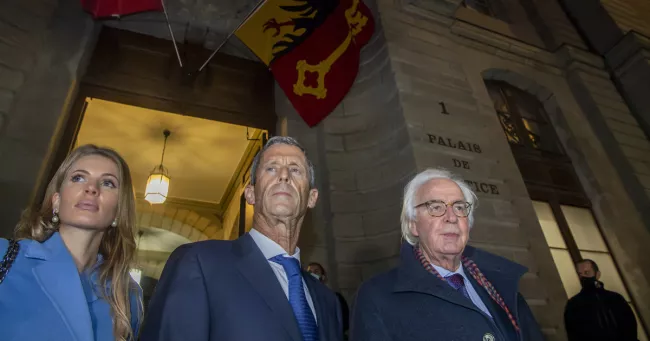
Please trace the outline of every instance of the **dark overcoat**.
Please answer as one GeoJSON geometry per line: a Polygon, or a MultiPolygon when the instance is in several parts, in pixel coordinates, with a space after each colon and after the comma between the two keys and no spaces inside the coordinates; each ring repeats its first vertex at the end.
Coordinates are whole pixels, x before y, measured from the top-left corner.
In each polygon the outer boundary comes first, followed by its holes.
{"type": "MultiPolygon", "coordinates": [[[[445,282],[427,271],[416,257],[411,245],[404,243],[401,250],[401,261],[398,267],[375,277],[362,284],[357,294],[353,310],[351,330],[351,340],[356,341],[410,340],[479,341],[540,341],[545,339],[526,302],[518,291],[518,281],[528,269],[506,259],[469,246],[464,250],[464,255],[473,261],[498,291],[521,329],[517,332],[503,309],[492,300],[485,289],[472,279],[472,284],[494,318],[485,314],[468,299],[445,282]]],[[[464,272],[471,278],[469,271],[464,272]]]]}

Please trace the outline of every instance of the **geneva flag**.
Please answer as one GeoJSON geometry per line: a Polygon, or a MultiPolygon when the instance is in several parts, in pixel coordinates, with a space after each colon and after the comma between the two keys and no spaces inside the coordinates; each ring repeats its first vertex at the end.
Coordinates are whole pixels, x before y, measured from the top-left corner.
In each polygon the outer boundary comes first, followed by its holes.
{"type": "Polygon", "coordinates": [[[303,119],[311,127],[317,124],[336,108],[354,83],[359,67],[360,50],[370,39],[374,30],[374,21],[370,11],[361,0],[266,0],[235,34],[269,67],[278,83],[303,119]]]}

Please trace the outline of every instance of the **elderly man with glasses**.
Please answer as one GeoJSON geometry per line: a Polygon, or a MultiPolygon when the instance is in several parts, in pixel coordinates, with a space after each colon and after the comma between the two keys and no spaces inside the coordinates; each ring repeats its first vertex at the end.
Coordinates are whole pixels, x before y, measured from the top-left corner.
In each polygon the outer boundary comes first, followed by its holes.
{"type": "Polygon", "coordinates": [[[477,203],[477,196],[464,181],[449,172],[439,169],[428,169],[416,175],[405,188],[401,218],[401,227],[404,240],[401,250],[401,259],[398,267],[371,279],[362,285],[357,295],[352,318],[351,340],[399,340],[512,341],[545,340],[526,302],[518,292],[518,282],[527,269],[513,262],[467,245],[477,203]]]}

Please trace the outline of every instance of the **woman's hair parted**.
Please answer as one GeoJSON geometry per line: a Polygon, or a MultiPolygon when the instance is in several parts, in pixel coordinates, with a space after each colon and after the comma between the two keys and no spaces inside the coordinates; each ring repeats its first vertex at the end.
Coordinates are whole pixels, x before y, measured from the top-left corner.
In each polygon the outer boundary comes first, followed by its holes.
{"type": "Polygon", "coordinates": [[[50,238],[57,228],[51,221],[53,214],[53,206],[52,199],[54,194],[59,192],[73,164],[84,156],[98,155],[114,161],[118,168],[119,183],[118,205],[116,217],[117,227],[108,226],[100,242],[99,253],[104,257],[99,269],[99,282],[103,292],[96,293],[109,302],[113,323],[113,332],[117,341],[135,340],[136,336],[131,324],[132,317],[137,317],[138,324],[142,319],[143,311],[142,304],[139,298],[136,310],[132,311],[130,296],[134,294],[139,297],[139,287],[131,279],[129,272],[135,257],[136,247],[134,233],[136,213],[135,208],[135,199],[131,176],[128,166],[123,158],[116,152],[110,148],[98,147],[94,145],[84,145],[75,149],[62,163],[48,185],[43,201],[40,206],[25,211],[16,229],[16,239],[30,239],[42,242],[50,238]]]}

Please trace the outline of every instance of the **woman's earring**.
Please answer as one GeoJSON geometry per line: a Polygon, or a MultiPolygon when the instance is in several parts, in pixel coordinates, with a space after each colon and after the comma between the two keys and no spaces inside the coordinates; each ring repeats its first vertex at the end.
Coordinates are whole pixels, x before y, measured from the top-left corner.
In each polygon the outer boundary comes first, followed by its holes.
{"type": "Polygon", "coordinates": [[[118,225],[117,220],[114,220],[111,225],[113,227],[117,227],[118,225]]]}
{"type": "Polygon", "coordinates": [[[60,220],[58,214],[58,209],[54,209],[53,211],[53,215],[51,219],[51,222],[56,225],[60,220]]]}

